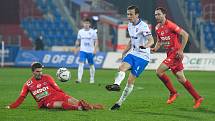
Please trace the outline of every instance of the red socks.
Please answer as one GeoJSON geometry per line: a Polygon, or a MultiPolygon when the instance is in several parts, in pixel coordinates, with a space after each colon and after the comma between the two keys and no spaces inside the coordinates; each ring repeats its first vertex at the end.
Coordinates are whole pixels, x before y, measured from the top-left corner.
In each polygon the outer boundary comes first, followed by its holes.
{"type": "MultiPolygon", "coordinates": [[[[168,89],[170,92],[170,94],[174,94],[178,92],[174,89],[174,88],[169,78],[166,74],[161,75],[163,76],[158,76],[162,81],[168,89]]],[[[183,82],[183,85],[186,89],[193,97],[193,98],[197,99],[196,100],[200,98],[200,96],[197,92],[193,87],[191,83],[187,80],[184,84],[183,82]]]]}
{"type": "Polygon", "coordinates": [[[200,98],[199,94],[197,92],[193,87],[191,83],[187,80],[184,84],[183,82],[183,85],[187,90],[193,97],[193,98],[197,99],[196,100],[200,98]]]}
{"type": "Polygon", "coordinates": [[[174,88],[169,78],[166,74],[161,75],[163,76],[158,76],[162,82],[163,82],[170,92],[170,94],[174,94],[178,92],[174,89],[174,88]]]}

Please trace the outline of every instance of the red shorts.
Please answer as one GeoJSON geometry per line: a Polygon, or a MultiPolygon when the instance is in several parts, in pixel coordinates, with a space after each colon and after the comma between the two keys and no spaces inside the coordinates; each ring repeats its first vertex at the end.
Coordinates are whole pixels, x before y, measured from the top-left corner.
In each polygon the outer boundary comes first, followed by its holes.
{"type": "Polygon", "coordinates": [[[68,99],[72,97],[70,96],[65,94],[60,92],[60,93],[55,94],[48,97],[43,101],[42,106],[43,107],[47,107],[47,104],[52,102],[59,101],[68,102],[68,99]]]}
{"type": "Polygon", "coordinates": [[[176,58],[176,53],[172,54],[171,54],[161,63],[163,63],[169,67],[173,73],[178,73],[176,72],[180,71],[184,69],[183,64],[181,59],[176,58]]]}

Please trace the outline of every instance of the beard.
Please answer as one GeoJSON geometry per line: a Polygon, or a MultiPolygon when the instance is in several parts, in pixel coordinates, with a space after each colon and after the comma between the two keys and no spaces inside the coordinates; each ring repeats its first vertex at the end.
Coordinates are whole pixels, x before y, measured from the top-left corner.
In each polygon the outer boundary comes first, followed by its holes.
{"type": "Polygon", "coordinates": [[[38,80],[42,79],[41,78],[41,75],[35,75],[35,79],[38,80]]]}

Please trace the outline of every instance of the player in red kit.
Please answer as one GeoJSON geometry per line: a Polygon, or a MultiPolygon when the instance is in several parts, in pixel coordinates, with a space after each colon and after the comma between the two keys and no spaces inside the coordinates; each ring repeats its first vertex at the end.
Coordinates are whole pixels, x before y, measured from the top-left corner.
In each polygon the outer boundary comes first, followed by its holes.
{"type": "Polygon", "coordinates": [[[183,71],[184,68],[182,63],[183,57],[183,51],[186,45],[189,36],[187,32],[171,21],[167,19],[166,18],[166,9],[161,7],[159,7],[155,9],[155,20],[156,18],[158,24],[156,25],[155,29],[157,37],[157,41],[155,47],[150,50],[155,52],[163,45],[165,49],[167,54],[167,58],[162,62],[158,68],[157,67],[156,73],[160,80],[163,82],[170,92],[170,96],[168,100],[167,99],[167,104],[170,104],[174,102],[179,95],[176,90],[173,86],[169,78],[165,73],[167,70],[171,69],[171,70],[176,77],[177,79],[193,97],[195,100],[195,104],[192,108],[198,108],[203,100],[203,99],[194,88],[190,82],[186,78],[183,71]],[[180,43],[179,39],[179,36],[182,36],[182,40],[180,43]]]}
{"type": "Polygon", "coordinates": [[[90,104],[83,100],[80,100],[80,101],[73,97],[68,95],[58,87],[54,80],[50,75],[46,74],[42,74],[43,65],[42,64],[38,62],[34,62],[31,66],[33,76],[25,83],[20,94],[20,95],[17,100],[13,103],[6,107],[7,108],[11,109],[16,108],[22,103],[29,92],[30,92],[33,97],[36,101],[38,105],[38,108],[48,108],[52,109],[55,108],[59,108],[67,110],[85,110],[98,109],[102,109],[103,107],[102,105],[98,104],[90,104]]]}

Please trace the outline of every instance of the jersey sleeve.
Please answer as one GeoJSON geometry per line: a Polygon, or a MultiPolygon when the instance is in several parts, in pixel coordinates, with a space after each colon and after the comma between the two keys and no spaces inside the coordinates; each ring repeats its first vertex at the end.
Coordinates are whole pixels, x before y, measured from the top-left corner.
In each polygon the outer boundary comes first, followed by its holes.
{"type": "Polygon", "coordinates": [[[142,27],[143,35],[144,36],[152,35],[151,34],[151,30],[150,30],[148,25],[145,23],[144,23],[142,27]]]}
{"type": "Polygon", "coordinates": [[[9,105],[11,109],[12,108],[16,108],[20,105],[21,105],[27,95],[29,91],[28,90],[27,83],[25,84],[24,85],[20,94],[20,95],[15,102],[14,102],[9,105]]]}
{"type": "Polygon", "coordinates": [[[78,30],[77,40],[81,40],[80,30],[79,32],[78,30]]]}
{"type": "Polygon", "coordinates": [[[48,80],[49,81],[51,86],[57,91],[65,93],[59,88],[59,87],[51,76],[47,76],[48,80]]]}
{"type": "Polygon", "coordinates": [[[172,22],[170,22],[169,27],[172,31],[178,33],[178,35],[181,31],[182,30],[179,26],[172,22]]]}

